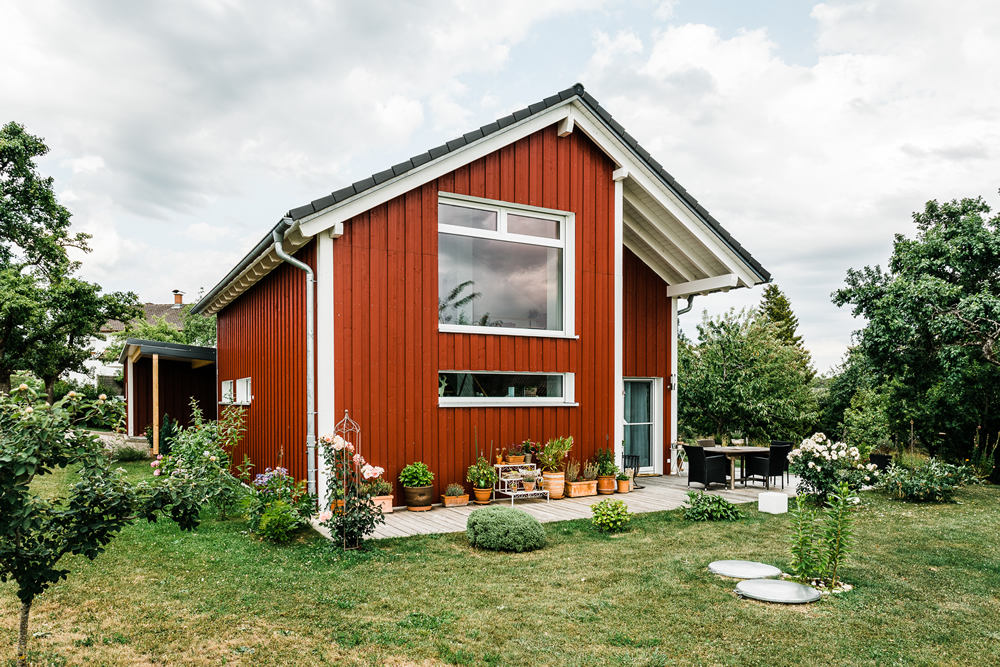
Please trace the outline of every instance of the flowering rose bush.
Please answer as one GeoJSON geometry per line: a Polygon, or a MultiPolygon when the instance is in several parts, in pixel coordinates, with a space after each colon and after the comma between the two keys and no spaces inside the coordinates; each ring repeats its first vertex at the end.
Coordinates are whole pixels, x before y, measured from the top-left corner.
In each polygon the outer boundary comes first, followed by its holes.
{"type": "Polygon", "coordinates": [[[852,492],[876,481],[878,472],[874,464],[863,465],[859,450],[844,443],[830,441],[823,433],[818,433],[804,440],[798,448],[792,450],[789,455],[789,471],[800,478],[800,488],[806,493],[812,494],[822,501],[839,488],[840,484],[846,482],[852,492]]]}
{"type": "Polygon", "coordinates": [[[371,499],[389,485],[380,478],[385,469],[367,463],[360,453],[356,452],[355,446],[339,435],[326,434],[319,438],[324,460],[328,491],[324,509],[320,516],[321,522],[335,535],[341,536],[343,547],[355,548],[380,524],[385,522],[381,508],[371,499]]]}

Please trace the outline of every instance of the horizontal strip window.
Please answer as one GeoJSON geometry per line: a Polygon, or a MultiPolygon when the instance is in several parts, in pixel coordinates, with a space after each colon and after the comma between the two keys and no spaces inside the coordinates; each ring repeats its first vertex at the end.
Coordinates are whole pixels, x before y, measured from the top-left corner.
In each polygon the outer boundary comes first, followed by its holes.
{"type": "Polygon", "coordinates": [[[439,376],[439,405],[443,407],[472,406],[559,406],[574,405],[574,373],[473,372],[466,371],[440,371],[439,376]]]}

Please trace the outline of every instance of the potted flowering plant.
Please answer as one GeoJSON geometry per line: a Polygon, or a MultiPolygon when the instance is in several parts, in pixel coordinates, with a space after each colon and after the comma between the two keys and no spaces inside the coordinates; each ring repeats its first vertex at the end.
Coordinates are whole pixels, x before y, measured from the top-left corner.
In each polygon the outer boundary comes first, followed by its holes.
{"type": "Polygon", "coordinates": [[[521,472],[522,484],[524,491],[529,492],[534,491],[537,475],[536,471],[533,469],[527,469],[521,472]]]}
{"type": "Polygon", "coordinates": [[[573,436],[554,438],[548,441],[543,449],[537,453],[538,462],[543,471],[543,489],[548,490],[550,499],[558,499],[563,497],[565,492],[565,474],[563,470],[563,462],[573,445],[573,436]]]}
{"type": "Polygon", "coordinates": [[[398,477],[403,486],[405,504],[410,511],[426,511],[431,509],[433,488],[432,483],[434,475],[423,462],[414,462],[404,467],[398,477]]]}
{"type": "Polygon", "coordinates": [[[524,463],[533,463],[533,457],[539,450],[540,445],[529,439],[525,439],[521,444],[522,451],[524,455],[524,463]]]}
{"type": "Polygon", "coordinates": [[[480,455],[476,463],[469,467],[467,473],[467,480],[473,484],[473,489],[475,496],[475,503],[483,505],[489,504],[494,484],[498,481],[497,471],[484,456],[480,455]]]}
{"type": "Polygon", "coordinates": [[[524,463],[525,460],[521,443],[514,443],[508,446],[506,459],[508,464],[519,464],[524,463]]]}

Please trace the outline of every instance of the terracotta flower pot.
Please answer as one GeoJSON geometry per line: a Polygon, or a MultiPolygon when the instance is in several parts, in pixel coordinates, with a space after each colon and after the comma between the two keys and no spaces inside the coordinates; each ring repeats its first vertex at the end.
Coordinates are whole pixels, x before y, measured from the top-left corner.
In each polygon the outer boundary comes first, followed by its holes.
{"type": "Polygon", "coordinates": [[[630,480],[616,480],[617,484],[617,493],[628,493],[630,490],[630,480]]]}
{"type": "Polygon", "coordinates": [[[507,459],[508,464],[520,464],[524,463],[524,455],[519,456],[509,455],[508,454],[507,459]]]}
{"type": "Polygon", "coordinates": [[[473,489],[475,496],[475,504],[485,505],[490,503],[492,492],[492,487],[484,488],[473,487],[473,489]]]}
{"type": "Polygon", "coordinates": [[[431,509],[433,500],[433,486],[415,487],[407,487],[403,487],[405,505],[409,511],[426,511],[431,509]]]}
{"type": "Polygon", "coordinates": [[[458,496],[451,496],[443,495],[442,500],[445,507],[455,507],[466,506],[469,501],[469,494],[458,496]]]}
{"type": "Polygon", "coordinates": [[[393,494],[382,496],[376,496],[372,498],[373,501],[376,506],[381,508],[383,514],[393,513],[393,494]]]}
{"type": "Polygon", "coordinates": [[[565,492],[567,497],[579,497],[597,495],[597,480],[584,481],[566,482],[565,487],[565,492]]]}
{"type": "Polygon", "coordinates": [[[565,473],[561,471],[559,472],[543,472],[542,489],[549,491],[549,499],[559,499],[564,497],[565,489],[565,473]]]}
{"type": "Polygon", "coordinates": [[[597,490],[599,494],[608,495],[614,493],[616,488],[616,481],[615,476],[601,476],[599,475],[597,479],[597,490]]]}
{"type": "Polygon", "coordinates": [[[530,492],[534,491],[535,485],[535,481],[522,481],[523,486],[525,492],[530,492]]]}

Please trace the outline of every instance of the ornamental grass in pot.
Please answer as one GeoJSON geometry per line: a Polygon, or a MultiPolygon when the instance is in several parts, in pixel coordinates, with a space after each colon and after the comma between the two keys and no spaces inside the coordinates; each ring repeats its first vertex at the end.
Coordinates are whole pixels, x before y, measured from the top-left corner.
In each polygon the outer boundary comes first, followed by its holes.
{"type": "Polygon", "coordinates": [[[404,503],[410,511],[426,511],[431,509],[433,500],[433,489],[432,482],[435,476],[423,462],[415,462],[403,467],[398,480],[403,484],[404,503]]]}
{"type": "Polygon", "coordinates": [[[476,463],[469,467],[467,473],[467,481],[473,484],[473,489],[476,504],[484,505],[489,503],[492,495],[493,487],[498,479],[497,471],[484,456],[480,455],[476,463]]]}
{"type": "Polygon", "coordinates": [[[565,492],[565,475],[562,469],[564,460],[573,446],[573,436],[552,438],[537,455],[538,463],[543,472],[543,488],[548,491],[550,499],[558,499],[563,497],[565,492]]]}
{"type": "Polygon", "coordinates": [[[442,497],[442,501],[445,507],[455,507],[466,506],[469,501],[469,495],[465,493],[464,487],[457,483],[450,483],[446,488],[445,494],[442,497]]]}
{"type": "Polygon", "coordinates": [[[596,464],[588,460],[584,462],[582,469],[580,462],[574,459],[570,459],[565,468],[565,492],[567,497],[579,497],[597,495],[597,468],[596,464]]]}
{"type": "Polygon", "coordinates": [[[380,508],[384,514],[393,512],[393,502],[392,485],[387,481],[379,478],[369,482],[367,492],[376,506],[380,508]]]}

